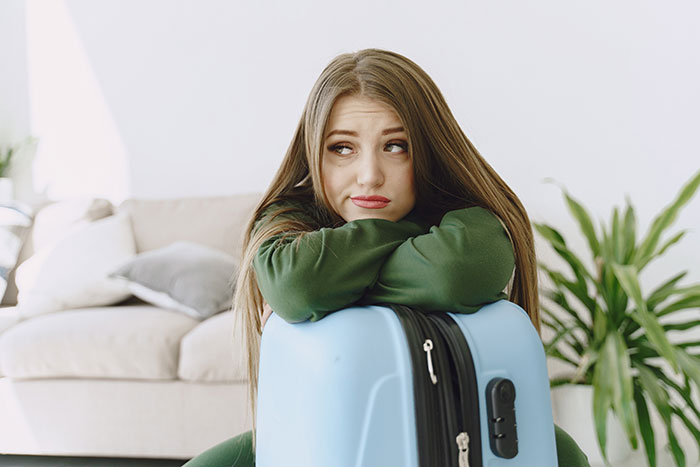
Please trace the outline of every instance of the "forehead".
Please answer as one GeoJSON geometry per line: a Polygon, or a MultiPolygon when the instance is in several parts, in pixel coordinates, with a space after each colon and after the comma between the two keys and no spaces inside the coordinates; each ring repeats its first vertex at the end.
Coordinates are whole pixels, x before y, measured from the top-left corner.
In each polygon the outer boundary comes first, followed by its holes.
{"type": "Polygon", "coordinates": [[[364,125],[371,126],[378,123],[387,124],[395,124],[400,125],[401,121],[398,115],[392,107],[380,101],[363,96],[344,96],[336,100],[332,109],[327,127],[328,131],[335,129],[353,129],[343,127],[343,125],[358,127],[364,125]]]}

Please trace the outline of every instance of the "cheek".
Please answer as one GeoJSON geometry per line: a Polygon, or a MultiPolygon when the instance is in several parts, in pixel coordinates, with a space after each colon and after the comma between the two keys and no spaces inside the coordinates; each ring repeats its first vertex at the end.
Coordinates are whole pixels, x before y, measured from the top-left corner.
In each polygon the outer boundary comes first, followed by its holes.
{"type": "Polygon", "coordinates": [[[329,168],[328,164],[324,164],[324,166],[321,171],[323,188],[326,196],[332,203],[334,203],[339,191],[339,184],[337,170],[333,170],[333,168],[329,168]]]}
{"type": "Polygon", "coordinates": [[[416,199],[416,194],[414,173],[412,165],[411,165],[405,174],[403,183],[406,188],[406,195],[409,200],[412,207],[415,203],[416,199]]]}

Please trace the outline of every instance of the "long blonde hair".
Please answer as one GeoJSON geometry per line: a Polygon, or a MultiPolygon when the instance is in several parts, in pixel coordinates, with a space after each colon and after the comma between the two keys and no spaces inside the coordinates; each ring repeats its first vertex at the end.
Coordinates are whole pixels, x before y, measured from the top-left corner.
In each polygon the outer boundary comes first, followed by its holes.
{"type": "Polygon", "coordinates": [[[333,105],[342,96],[360,95],[375,99],[392,107],[400,118],[408,138],[409,153],[414,165],[417,203],[415,208],[429,219],[438,221],[446,211],[468,206],[482,206],[497,215],[505,226],[514,247],[516,268],[509,289],[509,299],[525,309],[538,332],[540,327],[535,251],[532,230],[528,216],[519,199],[480,154],[464,134],[432,79],[413,61],[395,52],[372,48],[337,56],[324,69],[311,91],[291,143],[281,165],[247,225],[243,246],[243,254],[236,282],[234,305],[238,319],[237,326],[242,326],[248,350],[249,401],[253,418],[253,446],[255,446],[255,423],[263,298],[258,287],[253,262],[256,252],[265,240],[280,233],[301,234],[323,227],[342,224],[342,219],[331,209],[322,187],[321,170],[323,136],[333,105]],[[254,227],[263,212],[274,203],[292,198],[305,201],[316,210],[317,218],[314,222],[271,216],[254,231],[254,227]]]}

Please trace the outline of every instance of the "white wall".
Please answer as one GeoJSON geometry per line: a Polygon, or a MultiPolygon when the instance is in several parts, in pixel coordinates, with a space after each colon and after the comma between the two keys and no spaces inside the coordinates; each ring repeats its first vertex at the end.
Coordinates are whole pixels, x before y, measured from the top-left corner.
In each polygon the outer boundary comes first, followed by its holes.
{"type": "Polygon", "coordinates": [[[28,90],[26,52],[26,34],[24,20],[24,9],[23,2],[12,0],[0,4],[0,147],[5,147],[9,144],[21,140],[30,130],[28,100],[28,90]]]}
{"type": "MultiPolygon", "coordinates": [[[[470,140],[520,196],[534,220],[559,226],[578,250],[585,245],[566,212],[558,187],[541,182],[546,177],[557,179],[601,219],[630,195],[643,229],[700,166],[697,137],[700,126],[700,27],[700,4],[694,1],[522,1],[422,2],[323,2],[319,1],[129,0],[11,0],[0,3],[0,127],[19,138],[27,130],[42,138],[34,161],[16,174],[19,197],[32,202],[42,192],[55,199],[79,195],[101,195],[118,202],[126,197],[202,196],[264,190],[286,150],[312,84],[325,65],[339,53],[370,47],[389,48],[414,60],[434,78],[470,140]]],[[[686,283],[700,282],[700,193],[677,218],[676,229],[690,229],[685,239],[643,277],[649,287],[679,270],[691,270],[686,283]]],[[[540,249],[543,260],[553,261],[548,250],[540,249]]]]}
{"type": "MultiPolygon", "coordinates": [[[[682,183],[700,167],[700,155],[695,137],[700,124],[700,59],[696,52],[700,30],[693,25],[700,12],[697,2],[560,2],[552,0],[533,2],[440,2],[426,9],[420,2],[375,4],[369,1],[331,4],[306,0],[291,2],[164,1],[14,0],[0,4],[0,18],[15,29],[13,40],[0,42],[0,53],[13,63],[8,75],[0,73],[3,127],[10,120],[24,121],[31,113],[31,131],[41,138],[32,172],[35,189],[54,199],[90,193],[118,201],[126,197],[195,196],[265,190],[290,141],[310,88],[323,67],[337,54],[370,46],[392,49],[413,59],[434,78],[469,138],[523,199],[533,219],[571,228],[558,188],[541,182],[548,176],[561,182],[601,218],[628,193],[636,204],[643,227],[675,194],[682,183]]],[[[699,278],[700,200],[699,195],[678,220],[678,227],[694,229],[669,258],[699,278]]]]}

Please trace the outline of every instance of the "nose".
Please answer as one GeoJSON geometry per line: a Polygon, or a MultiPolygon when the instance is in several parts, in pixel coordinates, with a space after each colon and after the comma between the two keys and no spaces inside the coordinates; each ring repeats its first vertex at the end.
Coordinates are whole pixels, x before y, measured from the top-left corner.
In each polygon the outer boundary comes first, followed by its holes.
{"type": "Polygon", "coordinates": [[[384,182],[384,171],[381,165],[380,159],[375,153],[367,153],[362,156],[358,162],[357,173],[357,183],[361,186],[371,188],[381,186],[384,182]]]}

